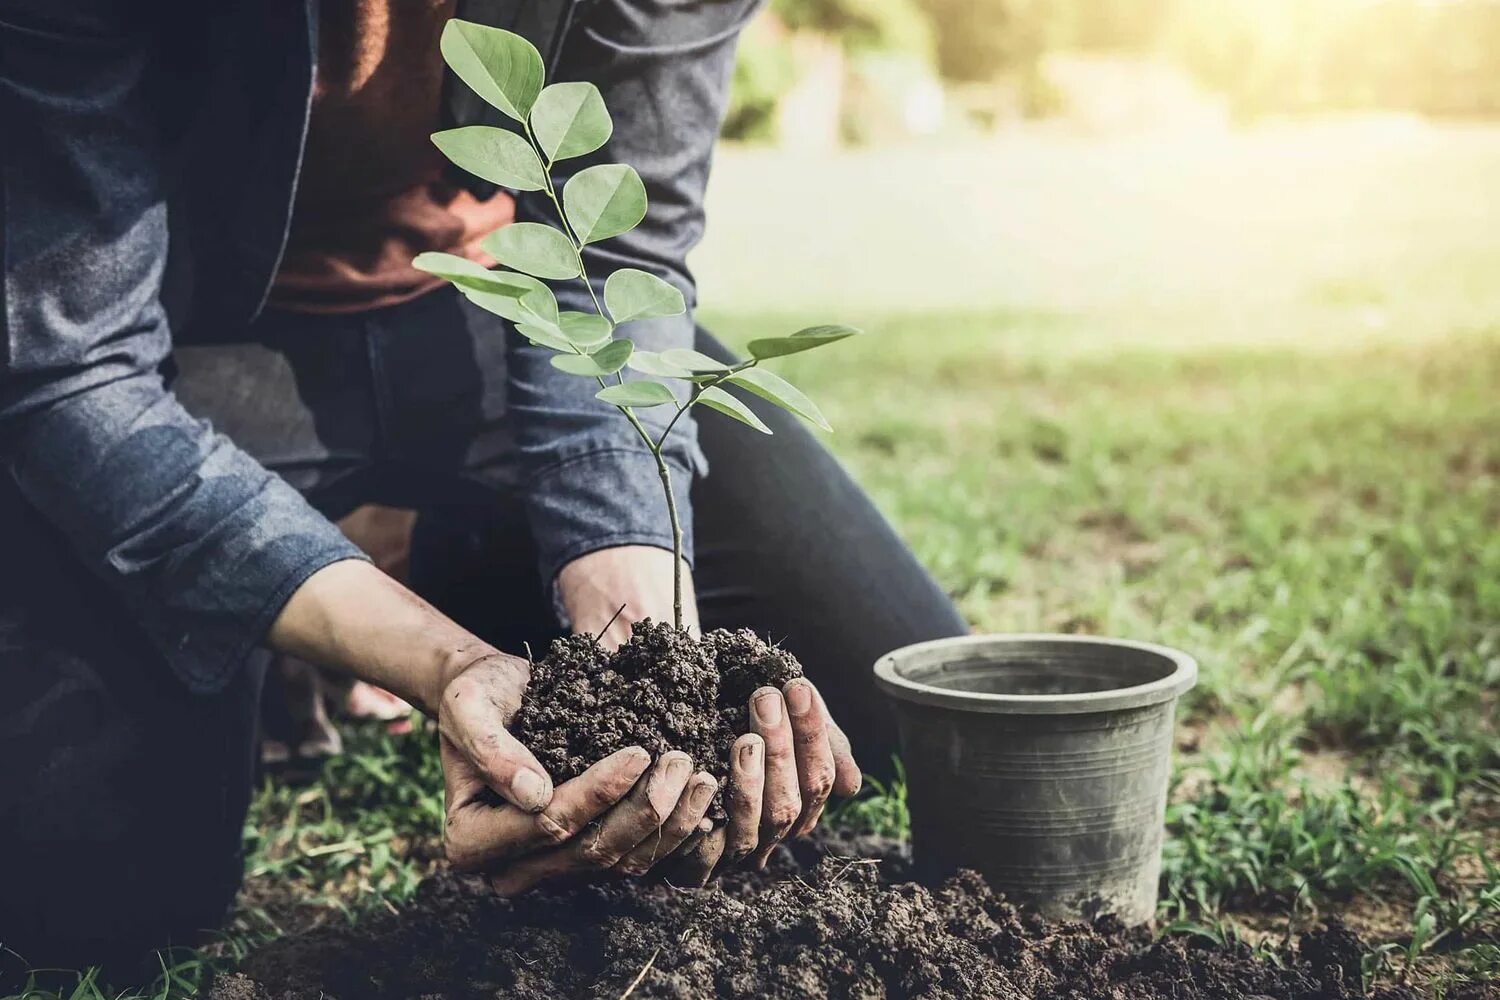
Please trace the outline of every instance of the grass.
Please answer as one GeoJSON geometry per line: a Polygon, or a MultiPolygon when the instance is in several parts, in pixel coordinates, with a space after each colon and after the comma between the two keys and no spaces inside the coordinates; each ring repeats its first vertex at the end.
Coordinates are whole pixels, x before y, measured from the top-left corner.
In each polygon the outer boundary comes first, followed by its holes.
{"type": "MultiPolygon", "coordinates": [[[[1342,914],[1378,948],[1366,973],[1385,982],[1408,977],[1435,991],[1500,974],[1500,484],[1500,254],[1495,247],[1500,131],[1460,129],[1335,140],[1327,133],[1252,135],[1177,163],[1168,145],[1017,144],[1015,160],[942,154],[933,166],[909,150],[846,160],[840,190],[794,186],[797,163],[748,154],[725,157],[715,195],[717,236],[699,258],[714,328],[734,342],[828,316],[863,323],[865,341],[788,360],[782,371],[821,401],[838,431],[830,440],[979,629],[1086,631],[1150,639],[1192,651],[1204,673],[1183,707],[1163,881],[1162,920],[1211,936],[1275,942],[1328,915],[1342,914]],[[833,237],[852,257],[818,257],[820,221],[831,214],[885,229],[833,237]]],[[[229,962],[255,938],[402,904],[435,860],[441,794],[430,739],[359,733],[316,782],[264,787],[247,828],[250,874],[241,912],[222,944],[186,959],[144,996],[180,995],[210,962],[229,962]]],[[[891,833],[905,824],[901,785],[842,809],[839,821],[891,833]]],[[[81,978],[76,997],[114,995],[81,978]]]]}
{"type": "MultiPolygon", "coordinates": [[[[871,318],[872,354],[853,383],[828,358],[807,357],[790,376],[826,401],[841,449],[980,629],[1086,631],[1150,639],[1192,650],[1203,664],[1203,680],[1187,701],[1164,877],[1164,918],[1253,935],[1340,912],[1385,950],[1386,974],[1443,982],[1494,974],[1500,916],[1500,741],[1494,705],[1500,685],[1500,431],[1500,328],[1408,343],[1363,343],[1340,352],[1245,346],[1159,349],[1104,344],[1059,362],[1052,345],[1086,332],[1052,316],[871,318]],[[875,420],[860,416],[865,397],[890,401],[875,420]]],[[[775,325],[734,321],[736,334],[775,325]]]]}

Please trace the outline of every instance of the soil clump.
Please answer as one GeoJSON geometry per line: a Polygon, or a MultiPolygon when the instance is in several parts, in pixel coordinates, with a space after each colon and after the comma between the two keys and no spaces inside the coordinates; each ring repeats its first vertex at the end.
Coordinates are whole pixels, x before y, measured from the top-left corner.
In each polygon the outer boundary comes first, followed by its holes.
{"type": "Polygon", "coordinates": [[[581,774],[591,764],[627,746],[642,746],[655,757],[673,748],[691,755],[695,766],[714,775],[721,788],[708,812],[711,819],[724,820],[723,791],[728,782],[730,753],[734,740],[749,729],[748,699],[761,685],[779,688],[803,673],[800,664],[788,653],[764,642],[749,630],[715,630],[699,640],[664,623],[645,621],[635,624],[631,639],[612,654],[587,634],[557,639],[543,659],[534,663],[526,695],[510,729],[559,783],[581,774]]]}

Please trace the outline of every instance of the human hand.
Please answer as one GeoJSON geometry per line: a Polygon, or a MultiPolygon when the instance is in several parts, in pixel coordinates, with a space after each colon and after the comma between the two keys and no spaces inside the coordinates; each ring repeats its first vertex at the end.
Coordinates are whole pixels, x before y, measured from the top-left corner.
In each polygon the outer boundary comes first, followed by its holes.
{"type": "MultiPolygon", "coordinates": [[[[630,638],[631,625],[645,618],[669,622],[673,621],[673,553],[647,545],[626,545],[597,550],[574,559],[563,567],[557,578],[559,592],[573,632],[596,634],[606,648],[613,650],[630,638]]],[[[691,571],[683,566],[683,626],[695,636],[700,632],[691,571]]]]}
{"type": "Polygon", "coordinates": [[[644,781],[649,755],[641,748],[626,748],[556,788],[534,755],[508,731],[531,676],[528,662],[499,652],[452,622],[390,577],[366,563],[350,560],[330,565],[312,575],[284,606],[268,637],[281,654],[324,663],[401,694],[438,720],[446,802],[445,849],[459,870],[488,872],[501,891],[518,892],[545,877],[578,867],[644,870],[656,852],[666,853],[697,828],[716,788],[708,774],[692,775],[684,754],[666,754],[644,781]]]}
{"type": "Polygon", "coordinates": [[[577,777],[558,786],[548,806],[541,813],[527,813],[507,803],[497,807],[472,784],[449,782],[449,830],[458,834],[447,842],[450,860],[459,871],[483,871],[495,892],[506,897],[520,894],[546,880],[571,875],[640,875],[677,849],[682,841],[698,830],[718,785],[705,771],[694,775],[688,755],[675,751],[664,754],[648,772],[649,754],[640,747],[629,747],[602,759],[577,777]]]}
{"type": "Polygon", "coordinates": [[[706,834],[685,855],[677,877],[688,884],[704,884],[716,868],[749,858],[751,864],[763,869],[772,850],[784,839],[804,835],[815,827],[831,794],[848,797],[858,792],[862,779],[848,740],[830,716],[820,693],[807,678],[796,678],[781,688],[763,687],[752,694],[750,702],[751,731],[740,737],[732,747],[730,787],[725,799],[730,821],[706,834]]]}
{"type": "MultiPolygon", "coordinates": [[[[786,838],[804,835],[815,827],[831,794],[849,796],[858,792],[862,779],[846,736],[829,715],[821,695],[810,681],[799,677],[779,691],[768,686],[753,693],[750,706],[751,730],[732,747],[730,787],[726,796],[729,823],[679,839],[672,881],[703,885],[718,866],[749,859],[762,868],[774,847],[786,838]]],[[[601,641],[611,649],[628,639],[630,624],[646,617],[670,621],[672,554],[650,546],[621,546],[592,552],[567,564],[558,577],[560,594],[575,631],[603,632],[601,641]]],[[[698,624],[690,574],[684,567],[684,620],[696,635],[698,624]]]]}
{"type": "Polygon", "coordinates": [[[533,755],[505,729],[519,705],[530,671],[525,661],[495,652],[462,669],[446,686],[439,714],[446,803],[445,849],[456,870],[484,872],[497,892],[507,896],[520,893],[547,879],[573,873],[597,873],[613,869],[622,874],[642,874],[698,831],[718,782],[706,772],[692,773],[692,762],[684,752],[667,752],[648,770],[650,755],[640,747],[628,747],[595,763],[581,775],[554,788],[533,755]]]}

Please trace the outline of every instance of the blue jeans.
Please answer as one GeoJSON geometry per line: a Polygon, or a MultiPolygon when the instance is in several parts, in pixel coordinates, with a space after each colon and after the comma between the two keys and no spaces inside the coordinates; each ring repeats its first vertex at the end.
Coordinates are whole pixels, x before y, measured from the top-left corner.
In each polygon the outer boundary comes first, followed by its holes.
{"type": "MultiPolygon", "coordinates": [[[[219,695],[191,695],[154,652],[129,615],[71,555],[60,536],[8,486],[0,489],[0,549],[7,561],[0,591],[0,941],[37,965],[94,961],[189,937],[219,920],[239,884],[239,834],[252,787],[260,665],[252,663],[219,695]]],[[[505,413],[504,332],[499,321],[445,289],[396,307],[352,316],[263,315],[251,343],[180,349],[175,356],[177,397],[335,519],[365,501],[412,507],[421,511],[413,539],[412,584],[439,607],[502,649],[542,648],[560,631],[515,491],[519,469],[505,413]]],[[[804,663],[869,772],[886,773],[896,749],[894,728],[869,669],[878,655],[896,646],[967,630],[952,605],[853,481],[797,420],[768,405],[751,405],[776,433],[771,439],[712,413],[699,422],[711,473],[691,486],[697,538],[695,576],[703,627],[748,626],[779,641],[804,663]]],[[[731,354],[700,328],[697,348],[727,361],[731,354]]]]}

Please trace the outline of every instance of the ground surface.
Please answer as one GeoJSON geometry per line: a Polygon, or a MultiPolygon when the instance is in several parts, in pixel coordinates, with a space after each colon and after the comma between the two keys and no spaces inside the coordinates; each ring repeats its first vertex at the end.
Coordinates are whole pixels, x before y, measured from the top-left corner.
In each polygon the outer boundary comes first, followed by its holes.
{"type": "MultiPolygon", "coordinates": [[[[1500,757],[1495,693],[1500,683],[1500,240],[1500,129],[1326,127],[1199,144],[1015,139],[979,150],[849,155],[830,163],[726,153],[719,162],[710,240],[697,260],[710,325],[734,340],[833,317],[865,325],[867,340],[792,359],[778,369],[818,398],[838,431],[830,439],[979,629],[1087,631],[1148,639],[1192,650],[1204,671],[1182,714],[1161,920],[1217,941],[1238,935],[1267,949],[1339,913],[1376,948],[1364,971],[1382,985],[1407,977],[1434,993],[1500,973],[1500,757]]],[[[247,940],[389,912],[407,902],[435,857],[442,788],[428,739],[363,735],[310,786],[267,785],[249,826],[250,875],[234,935],[216,950],[232,958],[247,940]]],[[[845,811],[844,820],[898,832],[905,818],[898,790],[845,811]]],[[[189,956],[157,990],[182,990],[202,968],[189,956]]]]}
{"type": "MultiPolygon", "coordinates": [[[[1405,988],[1365,990],[1360,969],[1365,946],[1342,925],[1312,929],[1261,957],[1239,944],[1127,930],[1112,919],[1055,926],[1018,912],[994,895],[974,873],[961,874],[930,890],[906,881],[897,841],[863,838],[861,842],[803,846],[796,861],[783,853],[769,874],[740,875],[699,893],[625,883],[555,889],[517,901],[499,900],[483,886],[442,877],[428,882],[403,914],[283,939],[260,950],[211,991],[209,1000],[321,1000],[325,997],[426,998],[508,997],[517,1000],[624,997],[694,1000],[713,997],[773,1000],[852,998],[859,1000],[1071,1000],[1104,996],[1119,1000],[1415,1000],[1405,988]]],[[[1473,989],[1471,1000],[1496,1000],[1500,995],[1473,989]]]]}

